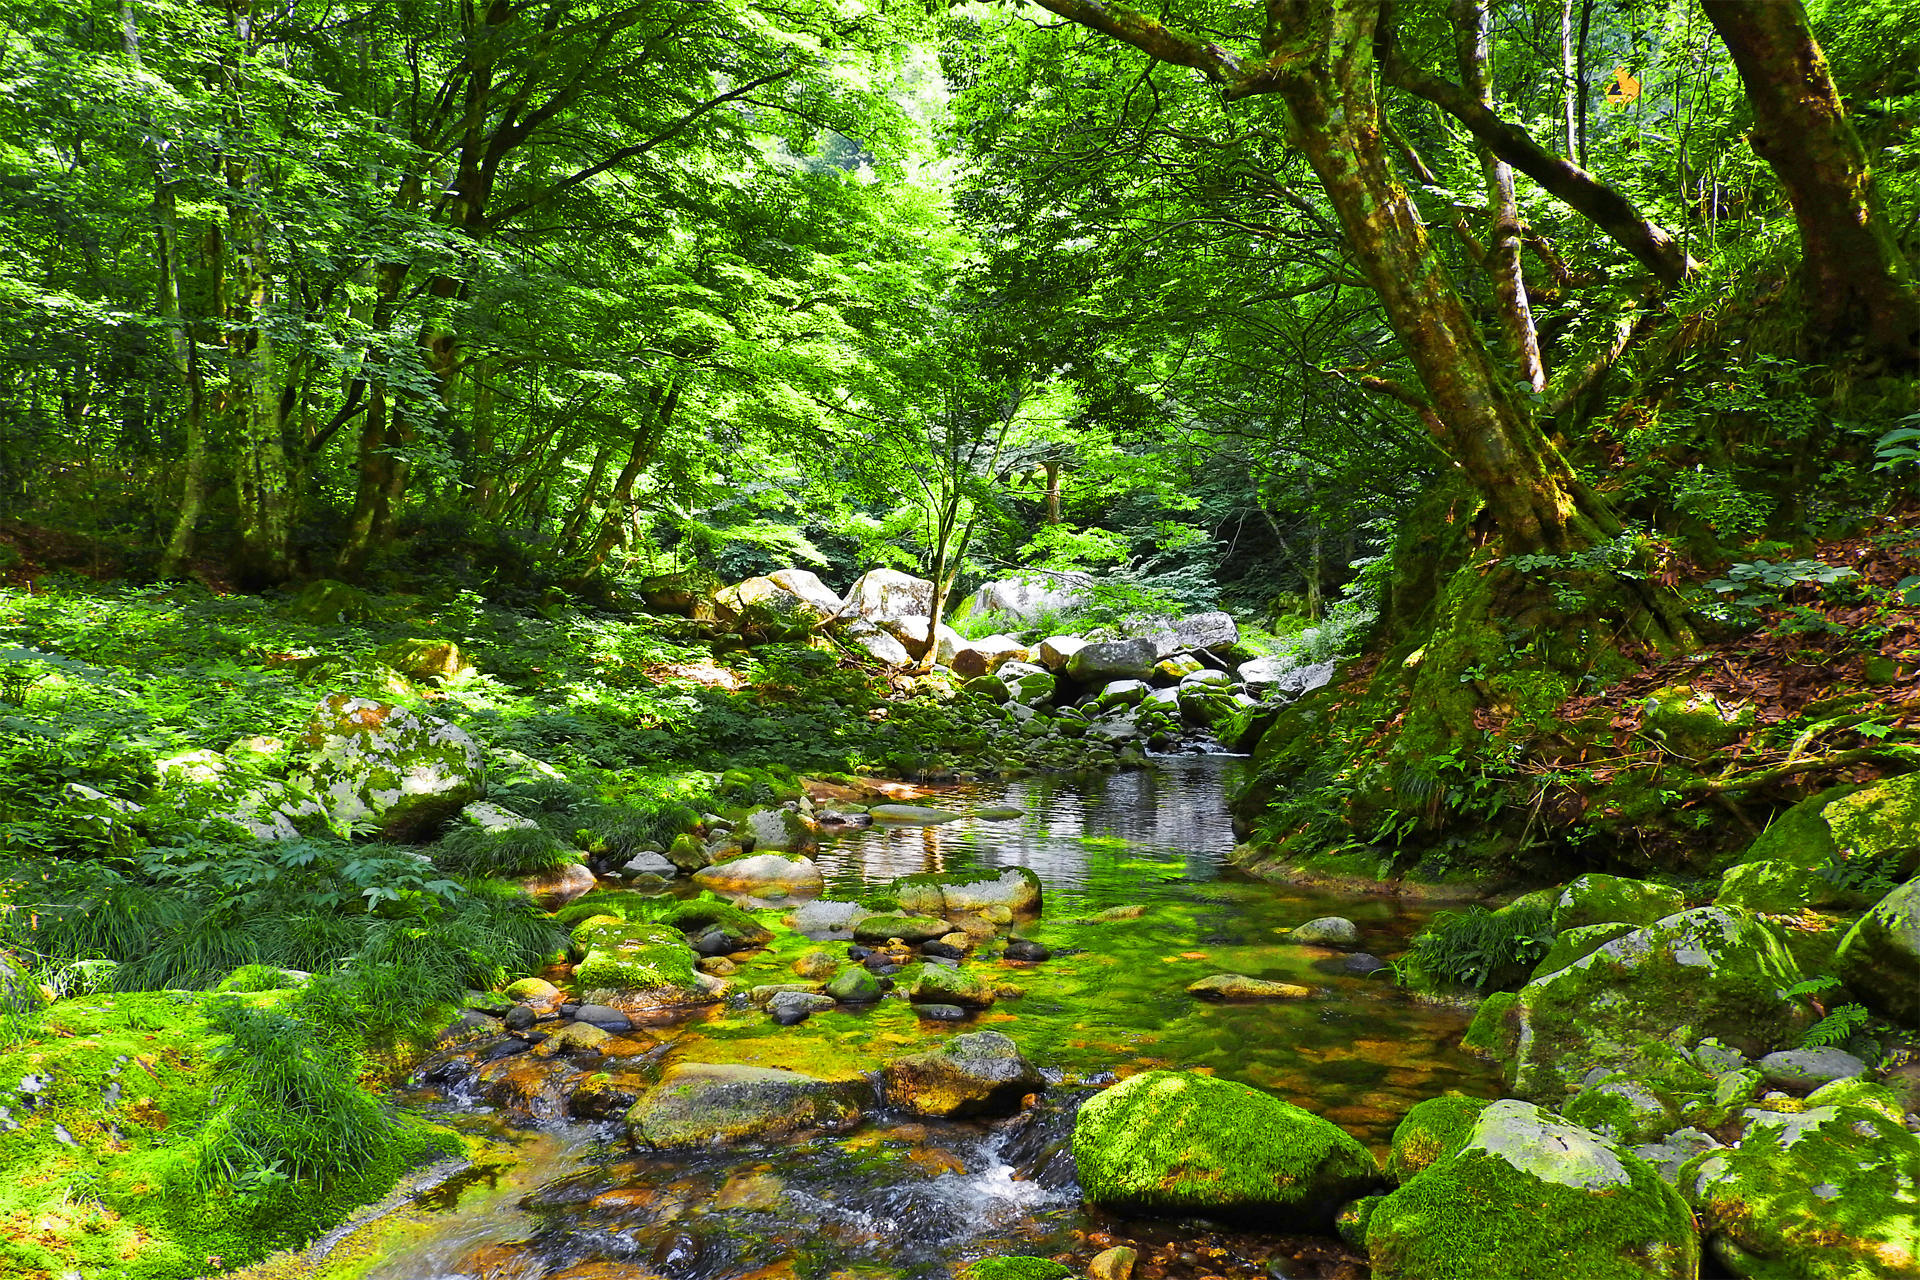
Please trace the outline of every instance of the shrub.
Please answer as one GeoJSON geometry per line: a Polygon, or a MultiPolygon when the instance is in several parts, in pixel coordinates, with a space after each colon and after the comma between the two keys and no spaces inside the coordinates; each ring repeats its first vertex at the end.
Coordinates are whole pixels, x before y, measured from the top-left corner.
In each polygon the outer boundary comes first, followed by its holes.
{"type": "Polygon", "coordinates": [[[564,844],[546,827],[518,827],[491,831],[467,824],[446,835],[434,848],[435,865],[461,876],[490,878],[534,875],[552,871],[580,860],[577,851],[564,844]]]}
{"type": "Polygon", "coordinates": [[[1554,938],[1551,908],[1535,905],[1516,905],[1496,912],[1475,906],[1460,912],[1439,912],[1414,940],[1408,952],[1396,966],[1404,985],[1430,989],[1460,987],[1482,990],[1517,989],[1551,948],[1554,938]]]}

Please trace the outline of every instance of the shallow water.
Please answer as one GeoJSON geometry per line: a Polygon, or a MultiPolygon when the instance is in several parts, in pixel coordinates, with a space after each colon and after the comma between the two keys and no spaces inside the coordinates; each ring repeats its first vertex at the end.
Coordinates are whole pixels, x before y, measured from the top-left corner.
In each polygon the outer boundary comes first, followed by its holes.
{"type": "MultiPolygon", "coordinates": [[[[847,1078],[962,1031],[989,1028],[1009,1034],[1056,1083],[1039,1109],[998,1125],[912,1121],[880,1115],[853,1132],[776,1150],[666,1158],[629,1151],[615,1126],[551,1120],[516,1132],[485,1107],[422,1095],[448,1122],[505,1144],[496,1167],[386,1225],[370,1275],[381,1280],[605,1280],[654,1274],[689,1280],[790,1276],[803,1280],[890,1274],[946,1276],[957,1263],[998,1251],[1087,1258],[1107,1241],[1140,1245],[1143,1278],[1364,1275],[1334,1241],[1290,1240],[1189,1224],[1123,1223],[1080,1205],[1067,1148],[1073,1107],[1097,1083],[1151,1067],[1195,1069],[1256,1085],[1333,1120],[1383,1154],[1393,1126],[1413,1102],[1450,1090],[1496,1095],[1494,1070],[1456,1048],[1466,1013],[1406,999],[1385,975],[1348,975],[1340,953],[1283,945],[1276,932],[1321,914],[1344,914],[1360,924],[1364,948],[1391,960],[1428,910],[1234,880],[1224,866],[1234,842],[1222,801],[1223,758],[1192,756],[1135,773],[977,785],[946,790],[928,801],[964,811],[1011,805],[1023,816],[995,821],[972,816],[935,828],[874,828],[828,840],[818,856],[831,896],[851,897],[905,873],[1026,865],[1041,874],[1047,897],[1043,920],[1025,929],[1057,952],[1041,965],[969,959],[968,969],[1025,991],[962,1024],[924,1023],[901,998],[780,1029],[754,1008],[718,1006],[658,1031],[672,1043],[645,1062],[737,1061],[847,1078]],[[1189,982],[1226,971],[1314,987],[1307,1001],[1220,1005],[1186,995],[1189,982]],[[1135,918],[1094,921],[1107,908],[1138,907],[1135,918]]],[[[736,986],[792,979],[791,962],[806,949],[841,951],[845,945],[788,938],[734,975],[736,986]]]]}

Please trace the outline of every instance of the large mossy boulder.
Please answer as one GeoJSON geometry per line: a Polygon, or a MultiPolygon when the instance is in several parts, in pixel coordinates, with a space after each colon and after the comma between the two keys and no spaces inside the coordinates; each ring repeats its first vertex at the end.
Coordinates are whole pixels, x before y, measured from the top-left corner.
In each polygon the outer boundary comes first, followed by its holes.
{"type": "Polygon", "coordinates": [[[1554,904],[1553,927],[1557,932],[1599,924],[1620,923],[1647,925],[1682,910],[1685,896],[1677,889],[1640,880],[1594,873],[1580,876],[1565,887],[1554,904]]]}
{"type": "Polygon", "coordinates": [[[305,771],[307,787],[327,809],[333,825],[343,830],[364,822],[372,825],[388,840],[412,840],[426,835],[486,792],[484,761],[479,745],[463,731],[446,722],[391,704],[344,693],[325,697],[311,715],[301,740],[309,753],[305,771]]]}
{"type": "Polygon", "coordinates": [[[1403,1183],[1464,1144],[1471,1135],[1474,1123],[1490,1104],[1489,1100],[1457,1095],[1443,1095],[1425,1100],[1412,1107],[1393,1132],[1386,1170],[1387,1176],[1396,1183],[1403,1183]]]}
{"type": "Polygon", "coordinates": [[[236,828],[259,841],[286,841],[326,833],[330,820],[329,810],[300,784],[291,785],[257,772],[257,757],[230,755],[198,749],[156,761],[157,788],[165,808],[211,828],[210,834],[231,835],[227,828],[236,828]]]}
{"type": "Polygon", "coordinates": [[[695,970],[695,954],[679,931],[667,924],[624,921],[611,916],[594,916],[576,926],[571,935],[573,951],[581,958],[574,971],[574,983],[584,1003],[604,1005],[629,1013],[714,1003],[725,985],[695,970]]]}
{"type": "Polygon", "coordinates": [[[885,1096],[889,1104],[913,1114],[945,1118],[1009,1115],[1018,1110],[1023,1098],[1043,1087],[1043,1079],[1011,1038],[997,1032],[983,1031],[953,1037],[932,1051],[900,1057],[887,1063],[881,1073],[885,1096]]]}
{"type": "Polygon", "coordinates": [[[854,940],[868,944],[881,944],[897,939],[911,945],[916,945],[943,937],[952,931],[952,925],[944,919],[932,916],[893,914],[868,914],[855,921],[852,926],[854,940]]]}
{"type": "Polygon", "coordinates": [[[1734,1274],[1756,1280],[1910,1280],[1920,1272],[1920,1140],[1881,1107],[1844,1103],[1813,1107],[1798,1113],[1751,1110],[1739,1144],[1699,1154],[1680,1169],[1680,1184],[1711,1237],[1714,1251],[1734,1274]]]}
{"type": "Polygon", "coordinates": [[[995,989],[980,978],[957,967],[928,963],[915,972],[908,986],[909,1001],[916,1005],[945,1005],[971,1009],[989,1008],[998,998],[995,989]]]}
{"type": "Polygon", "coordinates": [[[1712,1036],[1754,1058],[1794,1040],[1813,1021],[1809,1005],[1785,994],[1803,975],[1777,936],[1750,913],[1717,905],[1682,912],[1609,941],[1564,968],[1529,981],[1501,1013],[1513,1029],[1504,1066],[1509,1085],[1522,1098],[1558,1105],[1592,1067],[1631,1068],[1649,1043],[1684,1046],[1712,1036]]]}
{"type": "Polygon", "coordinates": [[[1756,860],[1735,865],[1724,873],[1714,900],[1717,904],[1740,907],[1756,912],[1786,914],[1838,904],[1844,897],[1835,885],[1814,871],[1777,860],[1756,860]]]}
{"type": "Polygon", "coordinates": [[[996,872],[930,873],[904,877],[888,886],[903,911],[924,916],[952,916],[1001,906],[1018,915],[1034,915],[1042,911],[1043,887],[1037,873],[1026,867],[1009,867],[996,872]]]}
{"type": "Polygon", "coordinates": [[[1677,754],[1692,758],[1704,757],[1738,739],[1756,723],[1756,711],[1751,703],[1728,701],[1686,685],[1673,685],[1655,690],[1643,703],[1643,728],[1677,754]]]}
{"type": "Polygon", "coordinates": [[[1374,1206],[1366,1224],[1367,1255],[1376,1280],[1693,1280],[1698,1271],[1699,1245],[1687,1204],[1649,1165],[1590,1131],[1568,1123],[1531,1104],[1509,1098],[1480,1110],[1463,1140],[1374,1206]]]}
{"type": "Polygon", "coordinates": [[[870,1092],[864,1082],[827,1081],[789,1070],[729,1064],[682,1063],[672,1067],[627,1113],[628,1138],[637,1146],[666,1150],[702,1149],[777,1141],[808,1133],[842,1131],[858,1124],[870,1092]]]}
{"type": "Polygon", "coordinates": [[[1908,1024],[1920,1023],[1920,877],[1896,888],[1856,922],[1841,942],[1835,957],[1836,971],[1846,983],[1870,1007],[1908,1024]]]}
{"type": "Polygon", "coordinates": [[[767,579],[777,586],[805,600],[817,611],[829,618],[839,615],[847,607],[844,599],[830,588],[813,572],[794,568],[785,568],[767,575],[767,579]]]}
{"type": "Polygon", "coordinates": [[[1920,773],[1911,773],[1866,786],[1850,785],[1825,790],[1780,814],[1737,861],[1776,860],[1812,871],[1836,863],[1885,862],[1905,877],[1920,871],[1920,773]]]}
{"type": "Polygon", "coordinates": [[[1381,1177],[1372,1155],[1358,1141],[1328,1121],[1246,1085],[1187,1072],[1149,1071],[1122,1082],[1084,1103],[1076,1118],[1072,1146],[1082,1190],[1088,1201],[1120,1211],[1162,1215],[1195,1215],[1258,1220],[1270,1230],[1309,1230],[1329,1225],[1338,1206],[1376,1185],[1381,1177]]]}

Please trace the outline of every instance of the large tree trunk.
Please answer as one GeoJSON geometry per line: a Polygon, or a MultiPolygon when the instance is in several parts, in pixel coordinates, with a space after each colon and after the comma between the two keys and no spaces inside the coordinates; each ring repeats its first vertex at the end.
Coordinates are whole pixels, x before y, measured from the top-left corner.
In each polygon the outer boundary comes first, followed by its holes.
{"type": "Polygon", "coordinates": [[[1867,158],[1848,118],[1799,0],[1702,0],[1706,14],[1731,53],[1755,117],[1750,145],[1771,167],[1789,196],[1802,242],[1802,289],[1811,320],[1807,332],[1830,354],[1842,352],[1849,344],[1862,343],[1870,354],[1902,368],[1920,364],[1920,294],[1877,199],[1867,158]]]}

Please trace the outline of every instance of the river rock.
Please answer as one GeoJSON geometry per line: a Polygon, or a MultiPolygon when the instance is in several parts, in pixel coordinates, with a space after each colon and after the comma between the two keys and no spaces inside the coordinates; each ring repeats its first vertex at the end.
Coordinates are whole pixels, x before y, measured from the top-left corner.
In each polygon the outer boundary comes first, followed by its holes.
{"type": "Polygon", "coordinates": [[[1239,642],[1238,626],[1230,615],[1222,611],[1212,611],[1183,617],[1174,622],[1173,629],[1181,649],[1196,650],[1220,650],[1230,648],[1239,642]]]}
{"type": "Polygon", "coordinates": [[[1834,1081],[1862,1076],[1868,1068],[1860,1058],[1837,1047],[1826,1046],[1775,1051],[1761,1058],[1757,1065],[1764,1078],[1770,1083],[1795,1092],[1806,1093],[1834,1081]]]}
{"type": "Polygon", "coordinates": [[[1028,651],[1016,638],[1004,635],[992,635],[969,643],[956,651],[948,665],[961,677],[975,677],[995,673],[1007,663],[1025,659],[1028,651]]]}
{"type": "Polygon", "coordinates": [[[901,640],[864,618],[854,618],[844,623],[839,631],[840,638],[849,645],[863,651],[870,657],[888,666],[903,667],[910,664],[912,656],[901,640]]]}
{"type": "Polygon", "coordinates": [[[310,717],[301,740],[309,753],[304,772],[310,790],[326,806],[333,824],[343,830],[357,823],[372,823],[384,838],[395,840],[419,839],[486,792],[484,764],[480,747],[469,735],[447,722],[386,703],[346,694],[333,694],[322,700],[310,717]]]}
{"type": "Polygon", "coordinates": [[[751,848],[757,853],[784,852],[802,852],[815,848],[818,843],[818,824],[794,809],[777,807],[753,809],[735,829],[736,834],[745,833],[752,836],[751,848]]]}
{"type": "Polygon", "coordinates": [[[1189,994],[1208,1000],[1288,1000],[1309,998],[1312,993],[1310,988],[1287,983],[1258,979],[1238,974],[1218,974],[1193,982],[1186,989],[1189,994]]]}
{"type": "Polygon", "coordinates": [[[1812,870],[1775,860],[1760,860],[1736,865],[1723,873],[1715,903],[1770,913],[1796,913],[1806,908],[1830,906],[1840,902],[1844,895],[1829,881],[1812,870]]]}
{"type": "Polygon", "coordinates": [[[883,624],[916,615],[926,619],[932,612],[933,584],[930,580],[914,577],[894,569],[878,568],[866,573],[851,585],[845,602],[849,611],[876,623],[883,624]]]}
{"type": "Polygon", "coordinates": [[[1182,719],[1187,723],[1199,727],[1210,727],[1222,722],[1238,710],[1241,704],[1232,691],[1219,685],[1207,683],[1183,683],[1177,690],[1177,702],[1182,719]]]}
{"type": "Polygon", "coordinates": [[[597,881],[591,870],[583,864],[573,863],[523,878],[517,882],[521,891],[543,910],[554,911],[582,897],[595,888],[597,881]]]}
{"type": "Polygon", "coordinates": [[[1147,680],[1159,658],[1152,642],[1141,637],[1123,640],[1089,643],[1072,653],[1067,662],[1066,671],[1082,685],[1105,684],[1118,680],[1147,680]]]}
{"type": "Polygon", "coordinates": [[[1088,642],[1079,636],[1050,636],[1041,642],[1036,651],[1039,662],[1051,671],[1058,673],[1066,669],[1074,653],[1085,647],[1088,642]]]}
{"type": "Polygon", "coordinates": [[[1358,928],[1349,918],[1328,916],[1310,920],[1294,928],[1283,939],[1292,944],[1344,948],[1357,946],[1361,940],[1358,928]]]}
{"type": "Polygon", "coordinates": [[[761,898],[814,896],[824,891],[824,880],[816,864],[808,857],[776,853],[747,855],[711,865],[696,872],[692,878],[698,887],[716,892],[761,898]]]}
{"type": "Polygon", "coordinates": [[[930,806],[889,803],[874,806],[868,811],[870,817],[877,823],[905,825],[937,825],[959,819],[962,815],[954,811],[930,806]]]}
{"type": "Polygon", "coordinates": [[[1590,1129],[1617,1143],[1634,1144],[1647,1143],[1673,1130],[1680,1122],[1673,1106],[1631,1073],[1611,1072],[1583,1082],[1579,1091],[1561,1109],[1565,1119],[1590,1129]]]}
{"type": "Polygon", "coordinates": [[[1154,677],[1156,681],[1170,685],[1176,685],[1186,676],[1204,670],[1204,665],[1187,653],[1163,659],[1157,663],[1154,669],[1154,677]]]}
{"type": "Polygon", "coordinates": [[[971,1016],[971,1011],[958,1005],[925,1003],[913,1005],[913,1009],[917,1016],[923,1020],[939,1022],[957,1022],[964,1021],[971,1016]]]}
{"type": "Polygon", "coordinates": [[[1873,1009],[1910,1025],[1920,1020],[1920,877],[1896,888],[1859,919],[1843,939],[1835,958],[1836,971],[1851,990],[1873,1009]]]}
{"type": "Polygon", "coordinates": [[[1531,976],[1537,978],[1563,969],[1614,939],[1635,931],[1639,926],[1622,922],[1583,926],[1559,932],[1546,955],[1538,962],[1531,976]]]}
{"type": "Polygon", "coordinates": [[[1556,932],[1599,924],[1626,923],[1638,926],[1648,925],[1684,909],[1684,895],[1677,889],[1644,881],[1593,873],[1578,878],[1566,886],[1554,904],[1553,927],[1556,932]]]}
{"type": "Polygon", "coordinates": [[[1009,1037],[990,1030],[954,1037],[932,1051],[893,1059],[881,1071],[884,1094],[890,1104],[913,1114],[945,1118],[964,1118],[1008,1115],[1018,1110],[1023,1097],[1043,1087],[1043,1078],[1009,1037]]]}
{"type": "Polygon", "coordinates": [[[783,991],[774,994],[766,1003],[766,1009],[776,1023],[783,1025],[796,1025],[814,1013],[836,1008],[837,1001],[828,994],[810,992],[783,991]]]}
{"type": "Polygon", "coordinates": [[[823,608],[799,594],[783,587],[766,577],[755,577],[721,590],[714,597],[715,616],[720,623],[744,635],[778,641],[797,641],[805,639],[825,626],[837,611],[823,608]]]}
{"type": "Polygon", "coordinates": [[[877,913],[859,903],[821,899],[801,904],[788,919],[791,927],[796,931],[818,940],[842,940],[852,937],[854,926],[860,919],[877,913]]]}
{"type": "Polygon", "coordinates": [[[1739,1144],[1699,1154],[1680,1169],[1680,1184],[1724,1263],[1737,1275],[1802,1280],[1902,1280],[1920,1275],[1920,1218],[1915,1217],[1916,1187],[1920,1187],[1920,1139],[1878,1108],[1854,1104],[1813,1107],[1801,1113],[1749,1110],[1739,1144]]]}
{"type": "Polygon", "coordinates": [[[1223,671],[1212,669],[1197,668],[1182,676],[1177,683],[1181,686],[1211,686],[1221,688],[1230,688],[1235,683],[1233,677],[1223,671]]]}
{"type": "Polygon", "coordinates": [[[951,925],[943,919],[929,915],[873,914],[860,919],[854,926],[855,941],[871,944],[882,944],[896,937],[906,944],[915,945],[936,939],[951,931],[951,925]]]}
{"type": "Polygon", "coordinates": [[[575,1021],[593,1025],[613,1034],[622,1034],[633,1030],[634,1024],[626,1013],[606,1005],[589,1003],[580,1005],[574,1015],[575,1021]]]}
{"type": "Polygon", "coordinates": [[[971,598],[971,609],[976,612],[990,612],[1020,623],[1036,622],[1049,614],[1065,614],[1083,606],[1086,593],[1067,578],[1046,576],[1036,573],[1023,577],[989,581],[980,585],[971,598]]]}
{"type": "Polygon", "coordinates": [[[1149,696],[1152,688],[1142,679],[1124,679],[1112,681],[1102,688],[1096,696],[1094,705],[1104,712],[1137,706],[1149,696]]]}
{"type": "Polygon", "coordinates": [[[1044,671],[1030,671],[1008,677],[1006,668],[1002,668],[1000,676],[1007,686],[1011,700],[1025,707],[1039,707],[1049,702],[1056,692],[1057,682],[1053,675],[1044,671]]]}
{"type": "Polygon", "coordinates": [[[1710,1035],[1753,1056],[1791,1042],[1813,1021],[1808,1006],[1783,994],[1801,980],[1800,970],[1774,934],[1754,917],[1737,909],[1714,906],[1682,912],[1614,939],[1559,971],[1530,980],[1504,1009],[1489,999],[1468,1035],[1483,1031],[1482,1018],[1507,1018],[1514,1033],[1504,1046],[1509,1084],[1521,1096],[1558,1104],[1575,1088],[1581,1075],[1595,1066],[1632,1070],[1648,1043],[1691,1044],[1710,1035]]]}
{"type": "Polygon", "coordinates": [[[1572,1125],[1528,1103],[1510,1099],[1492,1103],[1479,1112],[1463,1139],[1375,1205],[1365,1227],[1368,1259],[1375,1280],[1441,1280],[1453,1277],[1500,1277],[1504,1280],[1556,1280],[1576,1273],[1584,1280],[1694,1280],[1700,1248],[1686,1203],[1647,1164],[1589,1130],[1572,1125]]]}
{"type": "Polygon", "coordinates": [[[879,979],[866,969],[856,965],[845,968],[826,983],[824,994],[841,1004],[857,1005],[874,1003],[880,1000],[884,994],[884,989],[879,979]]]}
{"type": "Polygon", "coordinates": [[[1008,942],[1003,950],[1003,958],[1010,961],[1030,963],[1041,962],[1051,959],[1052,953],[1048,948],[1036,941],[1022,938],[1012,938],[1008,942]]]}
{"type": "Polygon", "coordinates": [[[1248,1086],[1193,1073],[1154,1070],[1137,1075],[1086,1101],[1076,1116],[1072,1149],[1083,1194],[1092,1203],[1124,1212],[1258,1218],[1265,1230],[1310,1230],[1330,1223],[1336,1207],[1379,1181],[1378,1167],[1364,1146],[1328,1121],[1248,1086]]]}
{"type": "Polygon", "coordinates": [[[664,924],[626,922],[603,916],[593,918],[574,928],[572,946],[583,955],[574,972],[574,984],[583,994],[583,1003],[609,1006],[626,1013],[713,1003],[726,984],[699,973],[694,966],[695,954],[678,931],[664,924]]]}
{"type": "Polygon", "coordinates": [[[638,586],[639,594],[649,609],[695,619],[710,619],[714,617],[713,598],[723,585],[722,581],[707,568],[693,567],[643,578],[638,586]]]}
{"type": "Polygon", "coordinates": [[[996,995],[994,988],[960,968],[929,963],[923,965],[912,977],[907,996],[913,1004],[946,1004],[972,1008],[986,1008],[995,1003],[996,995]]]}
{"type": "Polygon", "coordinates": [[[1000,906],[1017,915],[1037,915],[1043,907],[1043,887],[1038,875],[1027,867],[1008,867],[997,872],[961,872],[915,875],[895,880],[888,888],[905,912],[927,917],[954,916],[1000,906]]]}
{"type": "Polygon", "coordinates": [[[823,1080],[789,1070],[728,1064],[680,1063],[668,1069],[659,1082],[627,1112],[628,1137],[637,1146],[666,1150],[694,1149],[775,1141],[810,1132],[840,1132],[859,1123],[866,1092],[860,1084],[823,1080]]]}
{"type": "Polygon", "coordinates": [[[841,614],[847,603],[810,571],[788,568],[779,570],[766,576],[770,582],[804,600],[824,617],[831,618],[841,614]]]}

